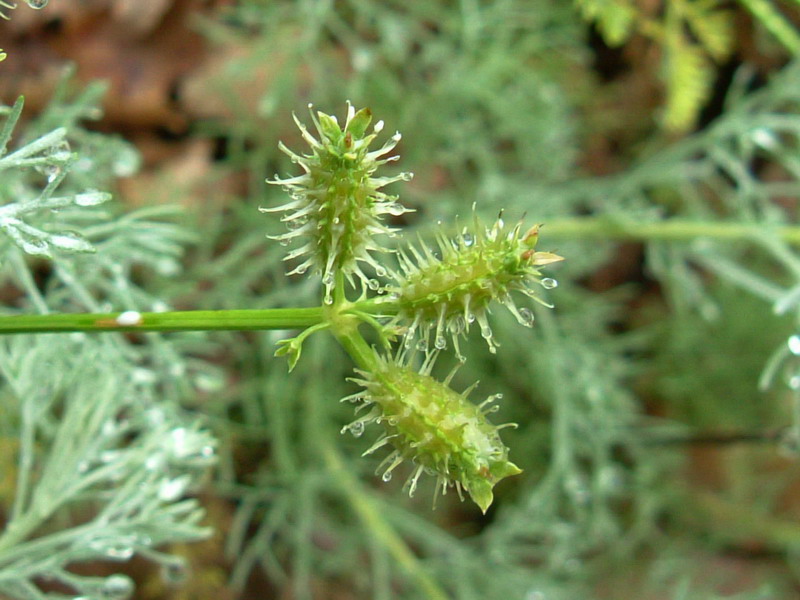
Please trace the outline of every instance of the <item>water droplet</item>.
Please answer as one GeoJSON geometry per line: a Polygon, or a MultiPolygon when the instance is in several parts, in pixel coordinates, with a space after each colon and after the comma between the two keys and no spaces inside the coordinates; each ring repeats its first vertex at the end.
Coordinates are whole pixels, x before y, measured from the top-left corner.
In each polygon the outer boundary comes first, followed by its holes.
{"type": "Polygon", "coordinates": [[[115,461],[122,453],[118,450],[108,450],[100,453],[99,458],[101,462],[105,463],[109,463],[115,461]]]}
{"type": "Polygon", "coordinates": [[[49,246],[46,241],[40,240],[35,240],[37,241],[23,242],[21,243],[21,247],[23,251],[29,254],[33,255],[37,255],[50,256],[50,251],[49,246]]]}
{"type": "Polygon", "coordinates": [[[370,289],[374,291],[378,290],[380,286],[380,284],[377,280],[373,279],[369,279],[367,283],[367,284],[369,288],[370,289]]]}
{"type": "Polygon", "coordinates": [[[130,598],[135,588],[134,584],[131,578],[125,575],[115,574],[107,578],[104,582],[101,591],[101,598],[111,600],[126,600],[130,598]]]}
{"type": "Polygon", "coordinates": [[[123,561],[128,560],[134,556],[134,550],[132,546],[125,545],[119,544],[121,545],[110,545],[104,548],[104,554],[108,557],[116,560],[123,561]]]}
{"type": "Polygon", "coordinates": [[[160,573],[163,581],[169,584],[179,584],[187,580],[189,570],[187,562],[183,559],[179,558],[172,558],[170,561],[163,564],[160,573]]]}
{"type": "Polygon", "coordinates": [[[487,325],[483,325],[482,327],[481,325],[481,336],[485,339],[489,340],[492,336],[492,332],[491,327],[487,325]]]}
{"type": "Polygon", "coordinates": [[[399,203],[392,203],[386,207],[386,212],[393,216],[400,216],[406,213],[407,209],[399,203]]]}
{"type": "Polygon", "coordinates": [[[469,247],[473,245],[474,241],[474,237],[469,233],[464,233],[463,235],[462,233],[462,238],[464,246],[469,247]]]}
{"type": "Polygon", "coordinates": [[[151,307],[151,312],[167,312],[169,309],[169,305],[162,301],[155,301],[151,307]]]}
{"type": "Polygon", "coordinates": [[[49,0],[26,0],[26,2],[30,8],[37,9],[37,10],[45,8],[47,5],[49,0]]]}
{"type": "Polygon", "coordinates": [[[334,276],[333,272],[329,271],[328,271],[323,275],[322,280],[323,285],[329,286],[333,284],[334,282],[334,276]]]}
{"type": "Polygon", "coordinates": [[[800,335],[792,335],[788,340],[788,346],[791,353],[795,355],[800,355],[800,335]]]}
{"type": "Polygon", "coordinates": [[[464,318],[460,314],[450,321],[448,325],[448,330],[452,333],[457,335],[462,333],[466,326],[464,318]]]}
{"type": "Polygon", "coordinates": [[[136,173],[139,169],[141,161],[140,156],[136,150],[126,145],[117,152],[116,158],[112,164],[112,171],[116,177],[128,177],[136,173]]]}
{"type": "Polygon", "coordinates": [[[359,420],[352,423],[342,428],[341,433],[344,433],[348,431],[355,437],[360,437],[364,433],[365,427],[364,422],[359,420]]]}
{"type": "Polygon", "coordinates": [[[98,205],[106,202],[110,200],[112,196],[109,193],[96,191],[89,191],[75,195],[74,201],[76,205],[85,207],[98,205]]]}
{"type": "Polygon", "coordinates": [[[333,298],[331,293],[329,289],[327,289],[324,298],[324,304],[328,305],[332,305],[333,303],[333,298]]]}
{"type": "Polygon", "coordinates": [[[171,443],[171,448],[173,453],[179,456],[186,456],[189,440],[189,431],[184,427],[179,427],[172,430],[169,435],[171,443]]]}
{"type": "Polygon", "coordinates": [[[385,482],[389,482],[392,478],[392,472],[390,471],[386,471],[382,476],[382,480],[385,482]]]}
{"type": "Polygon", "coordinates": [[[294,273],[302,275],[306,272],[308,267],[305,265],[301,265],[294,269],[294,273]]]}
{"type": "Polygon", "coordinates": [[[800,388],[800,375],[795,375],[790,378],[790,379],[788,384],[791,389],[795,390],[799,390],[800,388]]]}
{"type": "Polygon", "coordinates": [[[416,345],[416,349],[419,351],[426,351],[427,349],[427,344],[425,340],[419,340],[416,345]]]}
{"type": "Polygon", "coordinates": [[[147,458],[144,465],[147,470],[153,471],[161,469],[164,465],[165,461],[163,455],[154,455],[147,458]]]}
{"type": "Polygon", "coordinates": [[[142,315],[137,311],[128,310],[130,311],[125,311],[119,314],[115,320],[118,325],[123,327],[128,326],[137,326],[142,324],[142,315]]]}
{"type": "Polygon", "coordinates": [[[224,387],[225,383],[224,379],[220,373],[201,373],[194,377],[193,384],[198,390],[205,392],[215,392],[220,390],[224,387]]]}
{"type": "Polygon", "coordinates": [[[387,271],[385,267],[381,266],[377,266],[375,270],[376,274],[380,277],[384,277],[387,275],[387,271]]]}
{"type": "Polygon", "coordinates": [[[546,289],[552,289],[556,288],[558,285],[558,281],[552,278],[545,278],[541,280],[541,285],[546,289]]]}
{"type": "Polygon", "coordinates": [[[108,420],[103,423],[101,430],[101,434],[105,437],[111,437],[116,435],[119,430],[127,426],[127,423],[124,421],[120,421],[108,420]]]}
{"type": "Polygon", "coordinates": [[[173,479],[164,479],[159,486],[158,493],[158,497],[165,502],[170,502],[175,500],[182,496],[190,483],[190,478],[187,474],[173,479]]]}
{"type": "Polygon", "coordinates": [[[446,348],[446,341],[445,337],[440,335],[436,337],[434,345],[436,349],[442,350],[446,348]]]}
{"type": "Polygon", "coordinates": [[[90,243],[78,234],[68,233],[50,235],[48,240],[51,245],[65,251],[80,252],[91,252],[94,248],[90,243]]]}
{"type": "Polygon", "coordinates": [[[519,314],[522,319],[522,324],[527,327],[532,327],[534,323],[535,318],[533,313],[530,309],[526,308],[519,309],[519,314]]]}
{"type": "Polygon", "coordinates": [[[775,150],[779,145],[779,139],[771,129],[764,127],[759,127],[752,131],[752,138],[755,143],[765,149],[770,150],[775,150]]]}
{"type": "Polygon", "coordinates": [[[476,319],[475,315],[471,313],[470,312],[467,316],[467,322],[470,324],[474,323],[476,319]]]}
{"type": "Polygon", "coordinates": [[[169,366],[168,371],[171,377],[182,377],[186,372],[186,366],[182,363],[176,363],[169,366]]]}
{"type": "Polygon", "coordinates": [[[82,474],[87,472],[89,470],[90,466],[89,462],[85,460],[81,461],[77,464],[77,471],[82,474]]]}

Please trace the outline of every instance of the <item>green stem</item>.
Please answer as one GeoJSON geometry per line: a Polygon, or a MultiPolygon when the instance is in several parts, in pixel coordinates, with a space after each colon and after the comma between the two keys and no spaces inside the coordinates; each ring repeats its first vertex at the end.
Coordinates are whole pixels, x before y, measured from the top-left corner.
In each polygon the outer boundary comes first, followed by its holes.
{"type": "MultiPolygon", "coordinates": [[[[0,317],[0,334],[70,332],[134,331],[199,331],[222,330],[233,331],[306,328],[333,318],[341,320],[348,308],[368,314],[389,316],[397,313],[397,304],[376,298],[349,304],[344,295],[344,282],[341,276],[335,288],[334,305],[309,308],[295,308],[240,310],[154,312],[139,313],[140,318],[134,325],[116,321],[121,313],[56,314],[20,315],[0,317]]],[[[653,222],[626,222],[605,217],[587,217],[546,222],[544,233],[549,238],[563,238],[638,241],[685,241],[702,238],[730,241],[752,241],[768,232],[788,243],[800,246],[800,226],[778,226],[759,224],[704,221],[669,220],[653,222]]],[[[363,369],[373,365],[368,358],[373,352],[357,332],[352,336],[356,326],[352,324],[338,331],[337,338],[363,369]]],[[[350,315],[355,322],[363,319],[350,315]]]]}
{"type": "Polygon", "coordinates": [[[377,364],[376,357],[376,351],[371,347],[367,343],[358,331],[354,329],[343,334],[335,331],[334,333],[337,339],[358,366],[363,370],[372,372],[376,371],[377,364]]]}
{"type": "Polygon", "coordinates": [[[731,241],[750,241],[763,235],[766,230],[786,242],[795,245],[800,245],[800,226],[783,226],[749,223],[730,223],[710,221],[669,220],[652,222],[631,221],[627,222],[604,217],[587,217],[583,218],[556,220],[546,222],[542,229],[543,238],[564,238],[643,241],[681,241],[702,238],[731,241]]]}
{"type": "Polygon", "coordinates": [[[164,332],[221,330],[236,331],[304,328],[321,323],[324,319],[322,307],[308,308],[286,308],[280,309],[196,311],[107,313],[28,315],[19,315],[0,317],[0,334],[72,332],[138,331],[159,331],[164,332]]]}

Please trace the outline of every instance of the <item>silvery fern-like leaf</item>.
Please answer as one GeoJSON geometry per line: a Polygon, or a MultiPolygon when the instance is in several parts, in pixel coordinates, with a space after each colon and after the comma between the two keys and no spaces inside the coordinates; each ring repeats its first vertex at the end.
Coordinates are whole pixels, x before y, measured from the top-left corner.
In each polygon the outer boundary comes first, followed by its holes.
{"type": "Polygon", "coordinates": [[[4,172],[3,184],[0,188],[0,229],[11,242],[27,254],[48,257],[61,253],[93,252],[95,247],[84,237],[68,228],[69,208],[99,205],[110,199],[110,194],[90,190],[85,192],[57,196],[56,191],[63,180],[74,158],[66,138],[67,130],[62,127],[45,134],[9,153],[7,148],[14,127],[20,115],[23,103],[20,98],[9,112],[0,134],[0,173],[4,172]],[[46,181],[43,189],[38,189],[30,176],[31,170],[39,172],[46,181]],[[9,201],[12,195],[16,201],[9,201]]]}
{"type": "MultiPolygon", "coordinates": [[[[73,565],[89,561],[124,562],[136,555],[155,561],[174,576],[185,570],[183,559],[164,552],[164,545],[204,538],[210,531],[199,523],[204,513],[191,495],[214,462],[216,441],[200,420],[181,411],[180,402],[196,390],[213,385],[216,375],[200,358],[185,355],[198,349],[198,337],[149,334],[136,341],[114,333],[95,337],[78,334],[70,336],[22,336],[0,339],[0,437],[19,441],[0,457],[0,469],[15,478],[13,499],[0,494],[0,506],[8,520],[0,536],[0,597],[22,600],[48,598],[53,584],[80,597],[125,599],[134,593],[133,581],[123,573],[99,578],[75,574],[73,565]]],[[[100,190],[117,170],[114,162],[120,156],[133,165],[117,140],[84,131],[79,124],[80,115],[93,114],[96,87],[74,97],[62,95],[59,104],[15,133],[23,101],[3,110],[6,119],[0,130],[0,228],[0,280],[19,294],[2,308],[4,314],[123,310],[166,310],[168,302],[134,284],[133,270],[143,268],[157,274],[174,274],[189,236],[173,222],[177,210],[169,207],[145,208],[120,216],[110,203],[111,194],[100,190]],[[9,151],[14,138],[30,140],[9,151]],[[28,255],[48,260],[44,272],[41,260],[29,260],[28,255]],[[82,153],[85,142],[91,150],[90,159],[82,153]]]]}

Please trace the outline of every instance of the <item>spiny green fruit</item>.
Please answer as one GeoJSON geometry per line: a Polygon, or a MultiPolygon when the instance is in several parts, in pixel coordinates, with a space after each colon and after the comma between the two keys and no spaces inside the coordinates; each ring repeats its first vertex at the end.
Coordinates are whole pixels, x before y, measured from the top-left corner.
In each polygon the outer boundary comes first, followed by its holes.
{"type": "Polygon", "coordinates": [[[396,360],[379,357],[373,372],[357,371],[360,377],[352,380],[364,387],[363,391],[343,399],[362,403],[361,407],[372,406],[369,412],[344,428],[359,437],[366,425],[372,422],[381,423],[385,432],[365,454],[369,454],[387,444],[395,447],[378,468],[378,472],[385,467],[382,477],[385,482],[391,478],[393,470],[406,459],[416,466],[406,483],[410,496],[414,493],[419,478],[424,471],[437,477],[437,489],[445,493],[448,486],[455,486],[460,497],[465,490],[484,513],[493,501],[493,486],[503,478],[521,473],[520,469],[508,460],[508,448],[502,443],[498,431],[501,427],[514,425],[494,426],[486,419],[486,413],[497,409],[484,409],[501,395],[491,396],[479,406],[470,402],[467,397],[472,388],[460,394],[448,387],[450,377],[444,382],[439,382],[428,374],[436,353],[430,353],[420,373],[396,360]]]}
{"type": "Polygon", "coordinates": [[[446,347],[445,333],[449,332],[458,352],[458,336],[468,331],[470,324],[477,321],[492,353],[497,351],[487,316],[488,307],[494,299],[504,304],[523,326],[532,326],[534,318],[529,308],[518,308],[511,295],[511,291],[518,291],[544,304],[530,285],[536,284],[548,289],[557,286],[556,280],[542,277],[538,267],[562,260],[561,256],[548,252],[535,252],[539,228],[535,226],[523,234],[520,224],[508,228],[500,217],[491,227],[482,227],[476,216],[472,233],[465,230],[453,241],[440,232],[436,235],[441,257],[436,257],[423,243],[421,252],[412,246],[399,253],[401,272],[394,273],[395,282],[386,288],[386,301],[395,303],[400,310],[392,324],[406,326],[406,342],[409,346],[419,331],[421,348],[428,348],[432,331],[436,350],[446,347]]]}
{"type": "Polygon", "coordinates": [[[289,193],[292,201],[275,208],[260,208],[262,212],[286,211],[282,220],[291,228],[288,233],[274,237],[285,244],[301,238],[304,243],[287,254],[285,261],[303,256],[304,260],[289,274],[302,273],[312,267],[322,275],[326,302],[330,305],[337,272],[343,272],[352,286],[354,274],[366,286],[377,290],[378,282],[363,273],[358,263],[368,263],[380,277],[387,272],[370,254],[388,251],[375,240],[378,235],[392,235],[394,231],[381,222],[384,215],[400,215],[410,210],[397,203],[397,197],[388,195],[378,190],[392,182],[411,179],[411,174],[403,173],[393,177],[373,177],[379,166],[399,158],[395,155],[384,158],[402,138],[398,132],[379,149],[370,151],[369,147],[383,127],[383,121],[378,121],[369,134],[367,130],[372,118],[370,110],[366,108],[356,111],[349,103],[345,127],[340,126],[335,117],[320,112],[311,114],[319,139],[310,134],[304,125],[294,117],[304,139],[311,148],[311,154],[298,155],[280,143],[279,148],[304,170],[304,174],[286,179],[276,178],[268,183],[282,185],[289,193]]]}

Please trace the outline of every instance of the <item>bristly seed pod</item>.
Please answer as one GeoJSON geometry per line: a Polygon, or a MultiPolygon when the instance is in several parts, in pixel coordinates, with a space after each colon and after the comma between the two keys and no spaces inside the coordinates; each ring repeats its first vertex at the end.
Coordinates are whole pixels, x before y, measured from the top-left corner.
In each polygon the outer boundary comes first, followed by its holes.
{"type": "Polygon", "coordinates": [[[508,424],[498,427],[491,424],[484,415],[498,408],[486,409],[487,405],[500,398],[500,394],[490,397],[478,407],[466,399],[472,387],[459,395],[447,385],[452,375],[444,382],[436,381],[429,373],[436,353],[431,353],[419,373],[399,360],[378,358],[378,366],[374,372],[357,371],[361,378],[351,380],[363,386],[364,390],[342,400],[362,403],[358,410],[371,406],[369,412],[343,428],[342,432],[349,431],[356,437],[362,435],[366,425],[372,422],[380,423],[386,431],[363,455],[370,454],[384,445],[391,445],[394,449],[378,467],[384,481],[389,481],[395,468],[407,459],[416,466],[404,485],[412,496],[419,478],[424,471],[437,477],[436,493],[446,493],[447,486],[455,486],[460,497],[465,490],[484,513],[493,501],[493,486],[503,478],[521,473],[520,469],[508,460],[508,450],[499,437],[498,429],[515,424],[508,424]]]}
{"type": "Polygon", "coordinates": [[[398,204],[396,196],[389,196],[377,190],[395,181],[411,179],[411,173],[402,173],[393,177],[372,177],[378,167],[399,157],[393,156],[384,158],[396,145],[401,137],[398,132],[378,150],[369,151],[369,146],[383,128],[383,121],[379,121],[368,135],[367,130],[372,118],[370,109],[356,111],[348,102],[348,114],[343,128],[334,117],[321,112],[311,114],[319,139],[315,138],[295,116],[295,121],[304,139],[311,148],[311,154],[298,155],[281,144],[279,148],[304,170],[304,174],[286,179],[277,178],[267,182],[283,186],[291,196],[291,201],[279,207],[259,210],[263,212],[286,211],[282,220],[290,226],[290,232],[274,237],[285,244],[303,238],[304,244],[288,253],[286,260],[303,257],[303,261],[291,273],[302,273],[312,267],[321,274],[325,292],[325,302],[331,304],[336,272],[343,272],[353,285],[353,274],[367,287],[377,290],[378,282],[366,276],[359,267],[360,262],[370,264],[380,277],[386,273],[386,269],[371,257],[371,252],[389,252],[374,240],[377,235],[391,235],[393,231],[381,222],[383,215],[400,215],[410,210],[398,204]]]}
{"type": "Polygon", "coordinates": [[[434,348],[446,348],[445,334],[449,333],[459,355],[458,336],[466,333],[473,322],[477,321],[492,353],[496,352],[496,344],[487,317],[488,305],[494,300],[503,303],[523,326],[532,326],[534,318],[530,309],[517,307],[511,295],[511,291],[518,291],[545,305],[530,286],[535,283],[547,289],[557,287],[556,279],[542,277],[538,267],[562,260],[561,256],[548,252],[535,252],[539,229],[536,225],[523,234],[520,224],[508,228],[500,217],[491,227],[483,227],[475,216],[473,232],[465,230],[453,241],[438,232],[437,240],[441,257],[436,257],[423,243],[421,252],[412,246],[406,251],[399,251],[400,272],[394,274],[395,283],[387,288],[386,300],[397,304],[400,309],[392,324],[406,326],[406,346],[412,344],[416,334],[420,336],[419,349],[429,349],[432,331],[434,348]]]}

